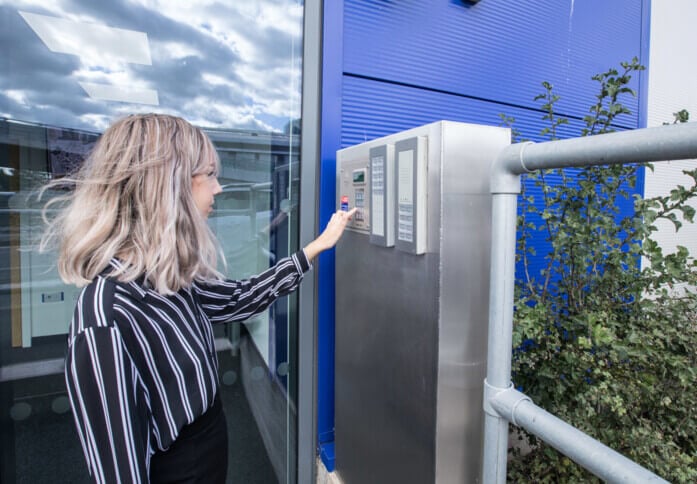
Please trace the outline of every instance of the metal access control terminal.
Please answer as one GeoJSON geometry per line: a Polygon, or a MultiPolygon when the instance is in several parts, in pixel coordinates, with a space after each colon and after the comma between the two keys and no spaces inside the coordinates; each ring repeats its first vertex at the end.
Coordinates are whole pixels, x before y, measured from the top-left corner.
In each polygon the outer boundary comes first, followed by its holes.
{"type": "Polygon", "coordinates": [[[370,225],[370,206],[365,204],[369,193],[369,188],[367,181],[369,174],[369,164],[367,159],[360,159],[348,160],[348,159],[343,162],[341,167],[338,171],[339,177],[337,192],[341,194],[339,198],[339,203],[337,208],[346,210],[353,207],[358,208],[354,216],[347,226],[348,229],[358,231],[362,233],[368,233],[370,225]]]}
{"type": "Polygon", "coordinates": [[[427,137],[417,136],[390,143],[372,147],[362,157],[354,158],[339,155],[338,196],[338,208],[347,209],[354,206],[358,209],[353,219],[348,225],[347,229],[370,234],[370,243],[378,246],[391,247],[417,255],[425,253],[427,246],[426,222],[427,176],[427,137]]]}
{"type": "Polygon", "coordinates": [[[337,207],[357,207],[359,211],[336,246],[335,367],[335,466],[345,483],[394,482],[405,484],[478,482],[483,428],[483,384],[486,368],[489,273],[491,242],[491,197],[489,183],[490,163],[510,141],[510,131],[504,128],[439,121],[337,151],[337,207]]]}

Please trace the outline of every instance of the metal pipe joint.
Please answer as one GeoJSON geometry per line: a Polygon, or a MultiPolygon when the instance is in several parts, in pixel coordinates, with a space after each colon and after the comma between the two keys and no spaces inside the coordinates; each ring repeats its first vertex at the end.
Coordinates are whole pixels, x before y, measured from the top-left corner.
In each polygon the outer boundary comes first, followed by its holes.
{"type": "Polygon", "coordinates": [[[500,152],[492,165],[490,178],[491,194],[517,194],[521,192],[520,174],[532,171],[526,168],[524,160],[524,154],[527,147],[535,144],[532,142],[524,142],[509,145],[500,152]]]}
{"type": "MultiPolygon", "coordinates": [[[[517,426],[522,426],[516,420],[516,410],[519,405],[524,402],[532,402],[531,398],[513,388],[512,383],[508,388],[498,391],[490,395],[489,402],[485,401],[485,412],[488,405],[495,413],[495,415],[505,419],[517,426]]],[[[485,380],[485,395],[486,397],[487,385],[485,380]]],[[[494,387],[489,387],[493,390],[501,390],[494,387]]]]}

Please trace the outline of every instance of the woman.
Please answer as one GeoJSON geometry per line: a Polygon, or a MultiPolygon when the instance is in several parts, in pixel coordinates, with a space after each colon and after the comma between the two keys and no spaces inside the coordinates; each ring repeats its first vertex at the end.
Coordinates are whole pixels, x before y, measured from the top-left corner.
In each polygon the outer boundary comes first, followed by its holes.
{"type": "Polygon", "coordinates": [[[97,482],[224,482],[227,468],[227,432],[219,398],[217,363],[211,323],[241,321],[267,308],[274,300],[296,289],[317,253],[335,246],[353,212],[335,212],[324,232],[306,247],[257,276],[243,281],[225,280],[217,269],[218,245],[206,221],[220,188],[217,178],[220,163],[213,145],[204,133],[180,118],[158,114],[131,115],[109,126],[74,179],[54,182],[51,186],[70,184],[75,189],[48,204],[64,203],[57,217],[50,221],[41,246],[43,250],[57,242],[59,275],[67,282],[85,286],[77,302],[69,333],[65,377],[78,433],[91,476],[97,482]]]}

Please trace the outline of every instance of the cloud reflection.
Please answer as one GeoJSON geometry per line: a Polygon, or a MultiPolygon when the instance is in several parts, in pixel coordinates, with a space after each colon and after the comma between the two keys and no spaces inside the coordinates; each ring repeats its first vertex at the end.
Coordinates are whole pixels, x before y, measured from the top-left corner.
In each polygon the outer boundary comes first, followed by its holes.
{"type": "Polygon", "coordinates": [[[280,131],[292,119],[300,116],[301,47],[302,43],[302,4],[291,0],[265,0],[237,2],[167,0],[127,1],[60,0],[53,2],[0,0],[0,20],[6,28],[0,29],[0,117],[73,128],[101,131],[117,116],[133,112],[151,111],[153,106],[91,98],[81,86],[112,86],[113,92],[155,93],[159,102],[158,111],[181,115],[203,127],[280,131]],[[99,45],[100,38],[66,53],[51,52],[25,19],[20,15],[20,11],[35,15],[53,17],[72,24],[89,25],[93,33],[106,28],[145,34],[152,65],[138,64],[108,53],[122,46],[99,45]]]}

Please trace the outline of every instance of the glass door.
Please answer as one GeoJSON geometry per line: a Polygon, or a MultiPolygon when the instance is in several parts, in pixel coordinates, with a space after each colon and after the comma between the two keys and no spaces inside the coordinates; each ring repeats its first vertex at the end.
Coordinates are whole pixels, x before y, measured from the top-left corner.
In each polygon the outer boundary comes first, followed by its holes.
{"type": "MultiPolygon", "coordinates": [[[[223,188],[209,223],[223,245],[229,278],[242,278],[258,273],[298,249],[299,175],[303,13],[302,0],[189,1],[149,0],[70,1],[0,0],[0,482],[88,482],[87,470],[66,395],[63,370],[67,330],[78,290],[61,282],[55,270],[55,255],[33,251],[42,229],[40,206],[30,194],[51,178],[63,176],[79,166],[103,130],[116,118],[130,113],[157,112],[179,115],[205,130],[218,149],[222,164],[220,182],[223,188]]],[[[216,327],[216,347],[220,364],[220,387],[227,417],[230,448],[228,481],[249,483],[296,482],[297,468],[297,296],[282,298],[267,311],[242,324],[216,327]]]]}

